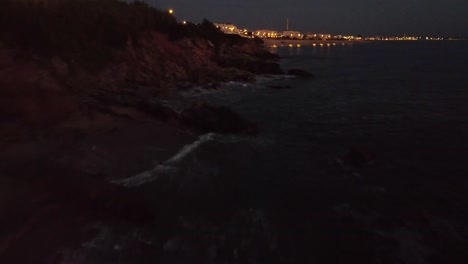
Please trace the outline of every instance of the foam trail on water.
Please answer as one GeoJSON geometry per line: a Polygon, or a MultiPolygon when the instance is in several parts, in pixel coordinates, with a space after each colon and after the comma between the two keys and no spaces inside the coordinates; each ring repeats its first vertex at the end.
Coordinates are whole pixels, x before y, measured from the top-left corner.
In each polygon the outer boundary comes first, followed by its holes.
{"type": "Polygon", "coordinates": [[[183,147],[179,152],[164,163],[169,165],[177,162],[181,160],[189,154],[194,150],[204,143],[213,139],[215,134],[213,133],[209,133],[201,136],[197,140],[190,144],[183,147]]]}
{"type": "Polygon", "coordinates": [[[268,75],[260,75],[256,76],[257,83],[261,83],[276,80],[283,79],[287,76],[286,75],[272,74],[268,75]]]}
{"type": "Polygon", "coordinates": [[[111,181],[111,183],[121,185],[127,187],[136,187],[156,180],[162,175],[170,173],[175,171],[178,169],[174,166],[182,160],[193,151],[204,143],[209,141],[213,139],[215,135],[214,133],[209,133],[201,136],[195,141],[190,144],[185,146],[175,155],[162,164],[157,165],[154,169],[145,171],[134,176],[128,178],[111,181]]]}
{"type": "Polygon", "coordinates": [[[174,167],[163,165],[159,165],[154,168],[154,169],[146,171],[143,172],[134,176],[127,178],[111,181],[111,183],[124,186],[127,187],[135,187],[148,183],[152,182],[156,180],[162,175],[167,174],[171,172],[176,171],[176,168],[174,167]]]}

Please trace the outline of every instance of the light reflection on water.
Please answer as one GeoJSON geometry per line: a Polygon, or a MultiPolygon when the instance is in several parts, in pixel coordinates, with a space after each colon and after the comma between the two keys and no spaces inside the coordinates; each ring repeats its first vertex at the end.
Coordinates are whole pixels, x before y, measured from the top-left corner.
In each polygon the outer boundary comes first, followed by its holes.
{"type": "Polygon", "coordinates": [[[270,52],[284,55],[286,51],[288,56],[299,56],[304,55],[304,50],[307,50],[306,54],[310,52],[316,56],[329,56],[334,48],[350,48],[353,44],[343,44],[341,47],[335,43],[321,44],[314,43],[309,46],[300,45],[300,44],[295,45],[291,44],[284,46],[272,46],[267,48],[270,52]]]}

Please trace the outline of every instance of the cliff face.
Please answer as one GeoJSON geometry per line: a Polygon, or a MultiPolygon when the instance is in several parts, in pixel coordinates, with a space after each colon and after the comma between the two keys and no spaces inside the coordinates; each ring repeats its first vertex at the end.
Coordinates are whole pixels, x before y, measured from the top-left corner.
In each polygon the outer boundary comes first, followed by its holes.
{"type": "MultiPolygon", "coordinates": [[[[118,198],[124,196],[132,211],[140,202],[140,198],[134,198],[126,190],[109,186],[107,179],[129,177],[166,160],[184,145],[195,140],[197,134],[209,131],[248,133],[256,133],[256,125],[244,120],[228,109],[213,107],[202,104],[193,106],[180,115],[169,108],[152,104],[152,99],[182,87],[229,80],[252,81],[256,70],[248,68],[249,63],[273,65],[276,57],[265,52],[261,44],[253,41],[243,41],[238,44],[220,41],[216,43],[200,37],[187,37],[172,41],[165,33],[149,32],[140,35],[137,39],[129,37],[124,49],[111,50],[112,57],[103,66],[95,67],[84,65],[78,54],[66,53],[66,57],[52,53],[42,54],[34,50],[0,43],[0,161],[0,181],[5,182],[2,193],[10,203],[0,204],[0,215],[8,215],[6,221],[10,227],[7,236],[0,238],[0,259],[4,262],[32,262],[27,258],[46,259],[55,254],[58,247],[71,246],[77,241],[82,242],[80,238],[79,227],[104,218],[117,218],[121,221],[134,221],[124,216],[140,214],[126,212],[118,198]],[[46,233],[58,243],[50,243],[25,256],[16,253],[35,248],[31,244],[40,244],[42,234],[46,233]],[[22,215],[34,215],[31,223],[22,215]],[[55,224],[54,219],[61,219],[61,223],[55,224]],[[93,206],[100,209],[89,210],[93,206]],[[74,208],[70,214],[68,208],[74,208]]],[[[152,215],[145,215],[143,219],[151,219],[152,215]]]]}
{"type": "Polygon", "coordinates": [[[126,50],[117,56],[119,62],[106,69],[103,74],[109,73],[116,78],[114,72],[120,73],[119,77],[124,77],[123,81],[129,81],[138,84],[151,85],[157,87],[172,87],[184,82],[201,84],[218,81],[245,80],[246,76],[259,73],[282,73],[278,70],[257,69],[246,65],[251,64],[275,65],[278,69],[277,56],[265,51],[262,44],[250,41],[240,44],[222,43],[216,46],[209,40],[198,38],[186,38],[176,41],[170,41],[166,35],[159,33],[147,33],[139,39],[138,44],[128,41],[126,50]]]}
{"type": "Polygon", "coordinates": [[[209,81],[207,76],[214,74],[218,71],[217,65],[214,61],[215,54],[213,49],[206,40],[194,40],[186,39],[175,42],[170,42],[165,34],[158,33],[147,33],[136,43],[128,42],[125,52],[119,54],[117,59],[119,62],[107,68],[104,74],[110,73],[114,76],[113,72],[121,73],[120,77],[124,78],[118,81],[125,81],[134,82],[138,84],[151,85],[157,87],[168,86],[172,86],[178,82],[187,81],[209,81]]]}
{"type": "Polygon", "coordinates": [[[279,65],[274,62],[277,58],[264,50],[262,43],[230,35],[224,35],[213,24],[206,20],[199,24],[180,24],[174,16],[139,1],[95,0],[18,1],[5,0],[0,9],[0,71],[1,115],[3,120],[36,124],[56,123],[83,107],[83,102],[91,102],[95,105],[120,105],[133,106],[143,100],[169,92],[182,86],[189,87],[193,84],[201,85],[221,81],[251,81],[255,73],[280,73],[279,65]]]}
{"type": "Polygon", "coordinates": [[[280,73],[279,65],[274,61],[278,58],[264,50],[262,45],[253,41],[247,41],[239,45],[222,44],[217,47],[208,40],[199,38],[185,38],[175,41],[169,40],[167,35],[156,32],[144,33],[137,41],[129,39],[124,50],[115,52],[111,61],[97,71],[91,71],[73,60],[66,60],[56,56],[39,56],[30,51],[0,47],[0,82],[2,97],[0,107],[3,118],[19,120],[35,123],[54,122],[64,118],[79,107],[81,101],[95,99],[127,104],[174,90],[179,86],[187,86],[191,84],[205,84],[213,82],[237,80],[242,81],[251,81],[254,73],[280,73]]]}
{"type": "Polygon", "coordinates": [[[79,247],[84,240],[81,227],[107,220],[141,224],[134,216],[147,222],[153,219],[152,206],[144,206],[140,194],[108,184],[108,180],[129,177],[150,169],[173,156],[181,147],[194,141],[199,133],[218,132],[255,134],[257,127],[226,108],[197,103],[180,114],[167,107],[154,104],[152,99],[178,89],[225,81],[252,81],[255,73],[280,73],[277,57],[265,51],[262,44],[252,40],[224,36],[210,23],[183,26],[162,11],[152,9],[139,2],[131,5],[117,0],[58,0],[46,8],[31,0],[19,1],[7,0],[0,9],[0,107],[0,192],[3,198],[0,202],[0,214],[4,219],[5,233],[0,238],[0,263],[13,263],[50,262],[63,247],[79,247]],[[49,243],[43,243],[43,234],[47,234],[49,243]],[[35,5],[24,5],[17,2],[31,3],[35,5]]]}
{"type": "Polygon", "coordinates": [[[39,59],[24,54],[20,51],[0,47],[0,116],[3,122],[1,123],[17,122],[22,121],[27,123],[40,124],[44,125],[50,122],[62,119],[71,111],[77,107],[77,101],[61,77],[69,74],[66,65],[56,57],[49,60],[39,59]],[[49,65],[45,66],[46,61],[49,65]]]}

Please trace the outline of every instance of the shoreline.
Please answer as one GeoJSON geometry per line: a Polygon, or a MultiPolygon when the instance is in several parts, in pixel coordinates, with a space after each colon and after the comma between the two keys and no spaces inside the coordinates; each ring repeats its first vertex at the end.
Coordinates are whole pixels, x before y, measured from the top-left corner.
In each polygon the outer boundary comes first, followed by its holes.
{"type": "Polygon", "coordinates": [[[468,41],[463,39],[437,40],[354,40],[350,41],[346,40],[309,40],[289,39],[291,40],[285,39],[262,39],[264,42],[264,46],[268,48],[281,47],[286,47],[292,45],[293,47],[308,46],[313,46],[314,44],[318,46],[343,45],[348,45],[368,43],[399,43],[401,42],[406,43],[417,42],[434,41],[438,42],[443,41],[450,41],[448,42],[457,41],[468,41]]]}
{"type": "MultiPolygon", "coordinates": [[[[122,69],[131,68],[138,58],[116,66],[112,65],[105,71],[92,75],[88,72],[70,73],[71,64],[56,58],[25,56],[24,62],[18,63],[14,57],[25,51],[0,47],[0,86],[5,95],[0,102],[3,116],[9,118],[0,124],[1,145],[0,182],[0,211],[6,231],[0,241],[0,263],[30,263],[61,258],[60,249],[78,248],[99,230],[87,231],[88,226],[99,223],[111,226],[139,227],[153,224],[157,221],[169,221],[167,217],[157,217],[162,208],[170,207],[171,201],[155,201],[150,197],[136,189],[120,186],[111,182],[133,177],[170,161],[205,132],[216,132],[255,135],[257,127],[227,108],[197,103],[179,113],[153,101],[183,90],[189,84],[209,89],[218,89],[219,83],[236,80],[250,83],[258,70],[278,72],[279,64],[274,61],[276,56],[267,52],[262,46],[252,42],[242,46],[226,46],[227,51],[222,58],[226,60],[226,67],[219,66],[212,56],[214,48],[209,45],[192,47],[202,59],[196,63],[208,63],[214,75],[188,70],[199,81],[185,80],[183,75],[159,82],[164,71],[171,72],[193,58],[187,54],[185,58],[165,56],[163,62],[157,61],[159,54],[145,54],[149,49],[144,47],[137,51],[154,59],[158,64],[149,61],[155,67],[162,63],[167,68],[153,80],[142,83],[121,80],[122,69]],[[49,243],[43,243],[45,233],[49,243]],[[245,60],[253,63],[244,65],[245,60]],[[20,254],[26,250],[29,254],[20,254]]],[[[162,188],[153,195],[165,197],[169,193],[176,198],[181,194],[162,188]]],[[[191,44],[177,43],[185,48],[210,42],[197,40],[191,44]]],[[[137,68],[137,77],[145,76],[147,68],[137,68]]],[[[171,44],[160,35],[155,41],[164,44],[171,44]]],[[[167,45],[169,52],[175,52],[167,45]]]]}
{"type": "Polygon", "coordinates": [[[281,39],[262,39],[264,42],[265,47],[282,47],[291,45],[295,46],[299,45],[304,46],[308,45],[311,46],[314,44],[318,45],[322,44],[325,45],[329,44],[334,45],[332,44],[341,45],[351,45],[354,43],[363,43],[368,41],[359,41],[327,40],[297,40],[291,39],[293,40],[281,39]]]}
{"type": "MultiPolygon", "coordinates": [[[[69,1],[56,2],[64,10],[38,8],[33,10],[27,5],[18,4],[16,12],[25,16],[11,16],[11,23],[3,25],[10,31],[0,38],[0,147],[0,214],[4,231],[0,239],[0,263],[64,263],[65,251],[82,247],[84,243],[100,232],[91,226],[102,225],[112,228],[139,228],[150,226],[160,231],[160,242],[164,243],[172,237],[166,231],[178,223],[178,210],[182,211],[190,194],[158,185],[148,193],[141,192],[148,186],[129,188],[111,183],[138,175],[172,162],[197,145],[198,136],[211,132],[255,136],[258,131],[257,126],[226,107],[209,105],[195,100],[180,112],[157,102],[165,96],[198,86],[208,89],[219,89],[219,83],[233,81],[254,82],[256,74],[283,74],[277,55],[269,52],[260,41],[222,34],[209,20],[199,24],[181,25],[169,14],[147,7],[113,0],[102,3],[109,8],[95,8],[93,1],[82,7],[83,12],[103,12],[107,14],[87,17],[77,16],[74,4],[69,1]],[[23,35],[24,30],[30,30],[28,23],[13,23],[26,20],[33,24],[40,21],[47,30],[39,32],[41,38],[23,35]],[[136,19],[142,10],[154,20],[166,22],[160,28],[136,19]],[[76,31],[71,34],[57,24],[74,25],[76,31]],[[86,28],[88,24],[97,24],[96,28],[86,28]],[[117,23],[123,16],[124,27],[117,23]]],[[[146,246],[150,258],[160,253],[159,245],[146,246]]]]}

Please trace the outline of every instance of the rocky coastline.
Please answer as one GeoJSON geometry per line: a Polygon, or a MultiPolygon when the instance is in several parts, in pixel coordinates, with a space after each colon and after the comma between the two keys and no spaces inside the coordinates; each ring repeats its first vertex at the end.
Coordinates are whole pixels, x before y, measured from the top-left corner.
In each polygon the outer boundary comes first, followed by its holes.
{"type": "Polygon", "coordinates": [[[156,103],[152,100],[198,84],[210,88],[214,84],[231,81],[253,82],[256,74],[283,74],[278,62],[279,57],[266,51],[261,41],[222,39],[215,44],[210,39],[199,37],[183,37],[173,41],[170,35],[157,31],[140,33],[137,38],[128,37],[124,49],[112,51],[112,58],[102,67],[91,69],[78,61],[55,54],[45,54],[0,40],[0,145],[0,173],[1,213],[0,263],[63,263],[63,249],[80,247],[82,243],[95,235],[92,231],[84,231],[85,227],[97,222],[123,226],[134,224],[143,226],[171,220],[158,217],[159,210],[151,209],[146,198],[133,190],[109,183],[110,179],[129,177],[163,162],[173,155],[183,146],[192,142],[203,132],[257,134],[258,128],[229,109],[196,102],[181,113],[156,103]]]}

